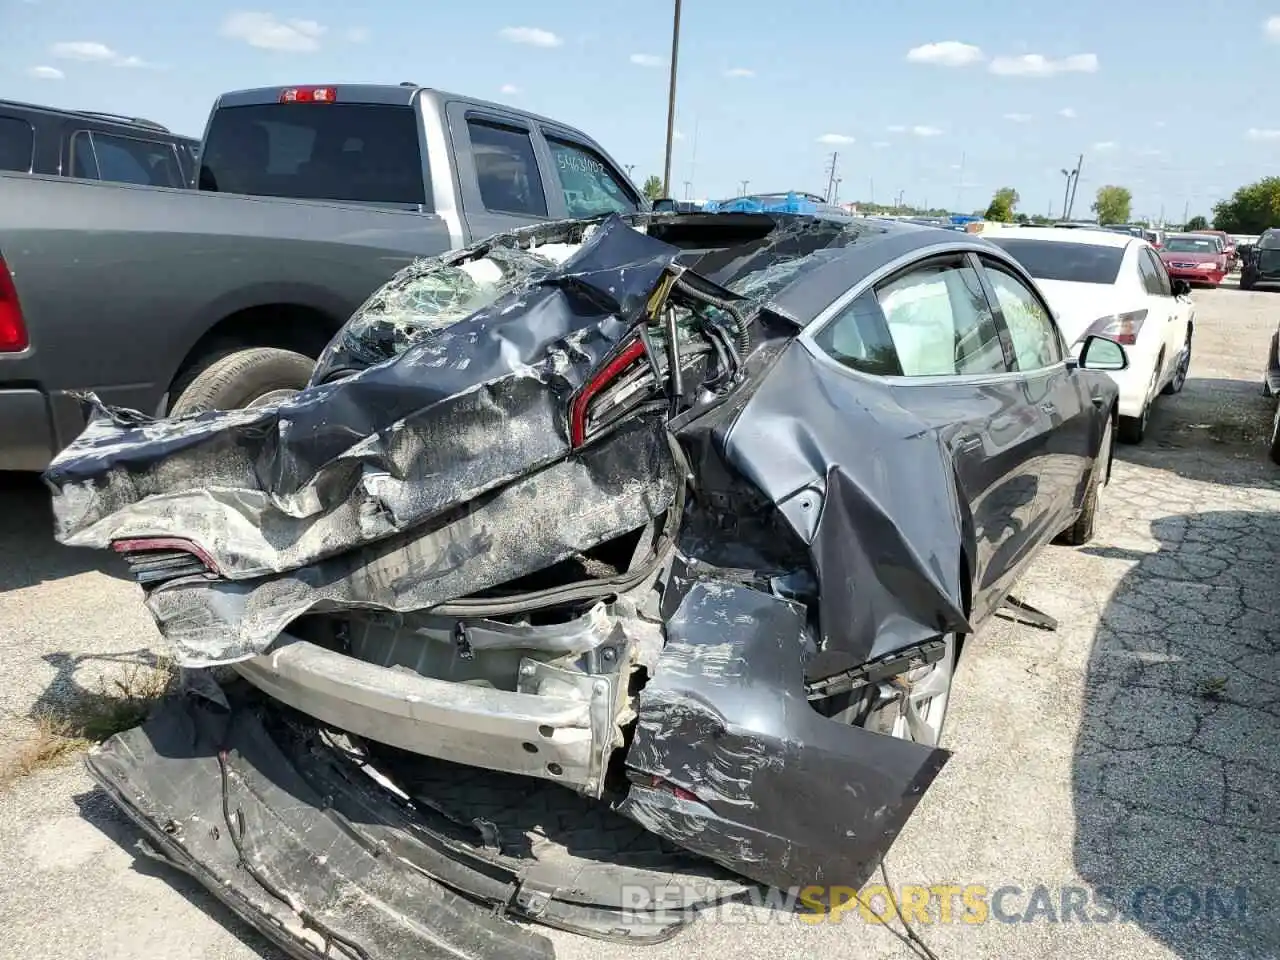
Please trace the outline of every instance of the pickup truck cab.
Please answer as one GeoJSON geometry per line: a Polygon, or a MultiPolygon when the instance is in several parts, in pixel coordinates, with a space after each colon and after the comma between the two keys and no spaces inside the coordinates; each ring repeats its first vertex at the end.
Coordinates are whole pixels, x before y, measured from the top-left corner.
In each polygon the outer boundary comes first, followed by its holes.
{"type": "Polygon", "coordinates": [[[195,190],[113,185],[78,179],[0,174],[0,470],[40,470],[85,426],[77,392],[92,390],[105,402],[160,416],[262,404],[304,386],[322,349],[359,305],[400,269],[418,258],[438,255],[509,229],[557,219],[649,209],[642,195],[598,143],[573,127],[513,108],[413,85],[334,85],[261,88],[220,96],[206,126],[195,190]]]}
{"type": "Polygon", "coordinates": [[[153,121],[90,111],[68,110],[0,100],[0,170],[180,188],[195,185],[197,140],[171,133],[166,127],[153,121]]]}

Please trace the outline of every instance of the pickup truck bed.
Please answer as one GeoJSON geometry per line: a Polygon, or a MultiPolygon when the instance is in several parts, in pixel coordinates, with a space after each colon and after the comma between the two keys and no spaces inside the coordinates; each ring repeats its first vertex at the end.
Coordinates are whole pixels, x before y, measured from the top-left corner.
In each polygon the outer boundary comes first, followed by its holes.
{"type": "Polygon", "coordinates": [[[0,173],[0,470],[41,470],[85,425],[75,393],[93,390],[102,400],[152,415],[251,405],[304,386],[313,361],[340,326],[369,295],[404,265],[515,227],[574,216],[640,209],[645,202],[600,146],[574,128],[506,107],[419,87],[340,86],[319,88],[271,88],[224,95],[215,106],[204,138],[198,190],[120,185],[59,177],[0,173]],[[312,138],[310,158],[299,161],[296,143],[304,132],[312,138]],[[294,131],[290,155],[274,138],[284,126],[294,131]],[[5,324],[17,330],[6,347],[5,324]]]}

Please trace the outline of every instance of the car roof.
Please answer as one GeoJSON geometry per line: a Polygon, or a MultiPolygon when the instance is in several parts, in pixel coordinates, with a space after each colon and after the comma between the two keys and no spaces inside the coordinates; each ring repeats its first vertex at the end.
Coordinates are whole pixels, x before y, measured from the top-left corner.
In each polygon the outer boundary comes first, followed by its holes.
{"type": "Polygon", "coordinates": [[[1001,227],[983,230],[981,235],[990,239],[1022,239],[1058,243],[1084,244],[1122,248],[1142,239],[1126,233],[1096,229],[1064,229],[1052,227],[1020,227],[1001,227]]]}

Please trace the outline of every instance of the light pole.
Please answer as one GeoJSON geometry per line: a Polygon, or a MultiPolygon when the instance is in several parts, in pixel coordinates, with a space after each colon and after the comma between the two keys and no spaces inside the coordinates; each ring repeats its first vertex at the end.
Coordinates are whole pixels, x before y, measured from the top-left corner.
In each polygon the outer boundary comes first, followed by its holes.
{"type": "Polygon", "coordinates": [[[745,179],[741,181],[741,191],[740,196],[746,197],[747,193],[747,188],[750,181],[745,179]]]}
{"type": "Polygon", "coordinates": [[[633,171],[635,164],[627,164],[624,165],[627,176],[629,180],[633,179],[632,171],[633,171]]]}
{"type": "Polygon", "coordinates": [[[669,88],[669,97],[663,187],[663,196],[670,198],[670,182],[674,137],[674,129],[676,102],[676,86],[678,63],[678,52],[681,12],[681,0],[674,0],[674,9],[669,88]]]}

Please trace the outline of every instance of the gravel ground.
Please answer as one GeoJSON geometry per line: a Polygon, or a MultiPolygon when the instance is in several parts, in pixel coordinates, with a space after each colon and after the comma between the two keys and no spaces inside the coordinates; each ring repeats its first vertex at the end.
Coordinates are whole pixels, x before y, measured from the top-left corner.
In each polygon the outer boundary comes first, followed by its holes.
{"type": "MultiPolygon", "coordinates": [[[[1267,462],[1262,444],[1273,407],[1259,393],[1260,364],[1280,307],[1280,295],[1225,289],[1197,294],[1199,319],[1191,377],[1182,396],[1161,399],[1142,448],[1123,448],[1105,497],[1098,539],[1084,549],[1049,548],[1017,590],[1021,598],[1062,620],[1056,634],[997,621],[970,644],[958,675],[947,744],[956,753],[887,859],[893,884],[1010,886],[1001,914],[981,923],[935,922],[916,929],[939,957],[1280,958],[1280,920],[1269,889],[1280,876],[1279,599],[1275,594],[1275,564],[1280,547],[1280,469],[1267,462]],[[1140,916],[1098,923],[1103,895],[1128,904],[1147,887],[1140,916]],[[1225,900],[1233,916],[1207,917],[1207,893],[1225,900]],[[1232,898],[1244,887],[1243,917],[1232,898]]],[[[135,856],[135,835],[73,762],[16,782],[0,799],[0,958],[274,958],[270,948],[186,879],[135,856]]],[[[0,650],[7,660],[0,682],[0,754],[27,730],[32,709],[65,699],[158,649],[155,630],[111,558],[61,549],[50,541],[45,497],[36,483],[11,477],[0,482],[0,650]]],[[[881,927],[850,911],[841,922],[812,926],[766,911],[742,907],[703,920],[665,946],[627,949],[551,932],[561,958],[644,956],[657,960],[698,956],[898,958],[912,955],[881,927]]]]}

